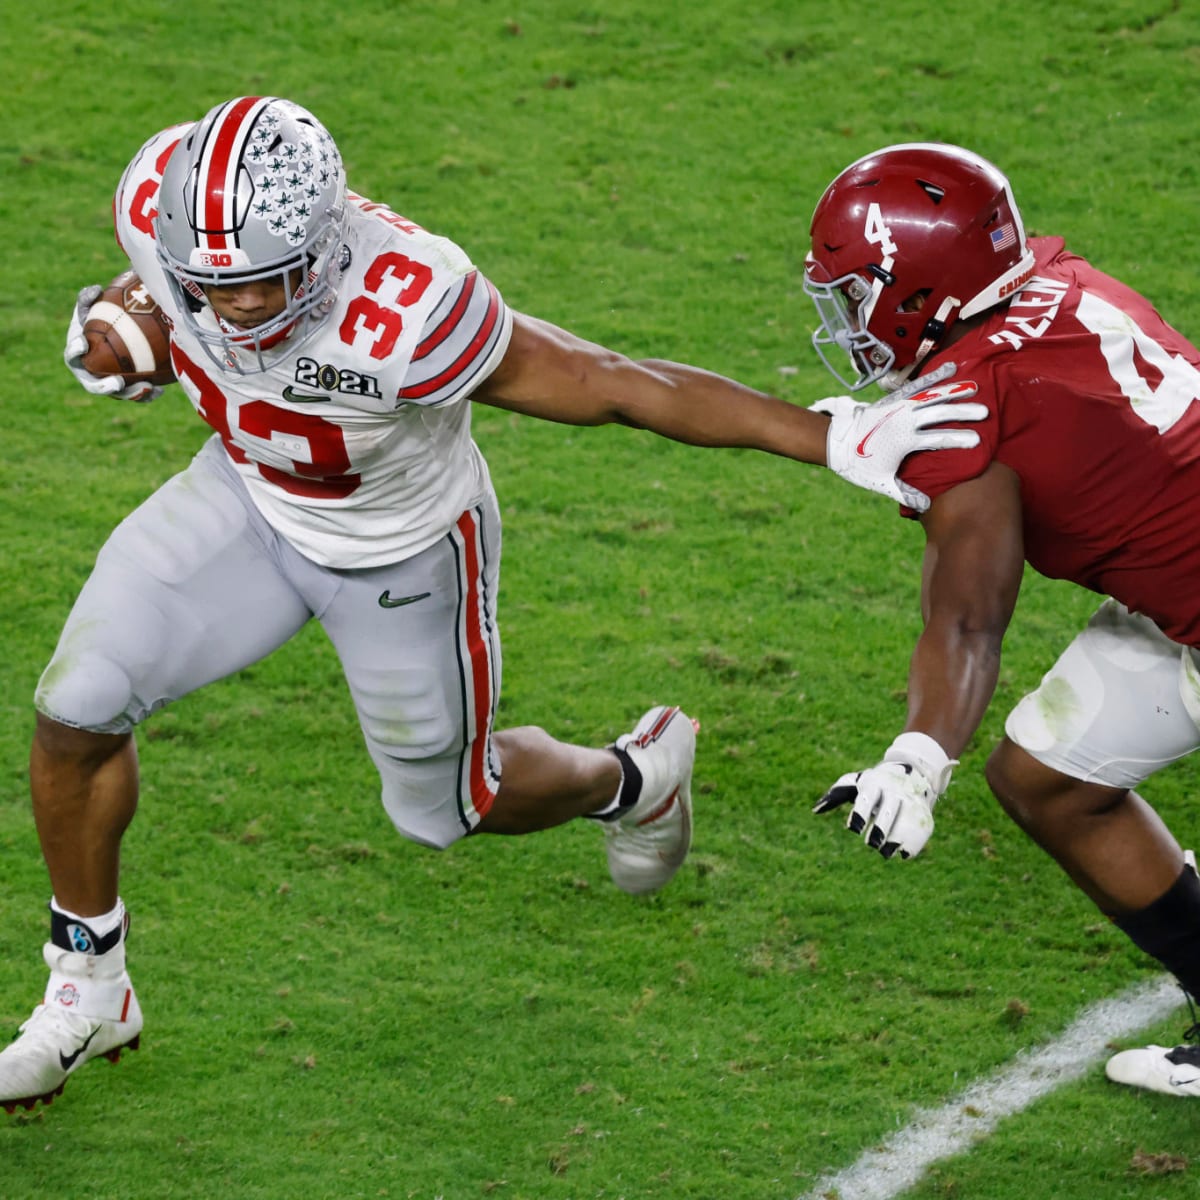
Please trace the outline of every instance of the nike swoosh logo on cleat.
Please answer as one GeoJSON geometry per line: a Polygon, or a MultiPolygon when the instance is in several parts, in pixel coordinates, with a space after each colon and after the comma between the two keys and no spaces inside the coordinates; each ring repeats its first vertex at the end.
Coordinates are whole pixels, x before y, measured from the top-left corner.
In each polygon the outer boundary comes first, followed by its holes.
{"type": "Polygon", "coordinates": [[[380,596],[378,602],[381,607],[386,608],[393,608],[407,605],[424,599],[430,596],[430,592],[423,593],[397,598],[395,599],[391,598],[389,590],[385,590],[380,596]]]}
{"type": "Polygon", "coordinates": [[[64,1055],[60,1050],[60,1065],[64,1071],[70,1071],[81,1055],[87,1048],[96,1035],[100,1032],[100,1026],[97,1026],[83,1043],[71,1055],[64,1055]]]}

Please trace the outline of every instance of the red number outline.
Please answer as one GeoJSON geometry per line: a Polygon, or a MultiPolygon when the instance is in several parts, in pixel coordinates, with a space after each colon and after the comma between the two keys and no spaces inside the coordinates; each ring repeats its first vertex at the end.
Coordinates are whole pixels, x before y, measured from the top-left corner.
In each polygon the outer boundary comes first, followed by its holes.
{"type": "Polygon", "coordinates": [[[347,470],[351,464],[342,429],[336,424],[317,415],[283,409],[264,400],[255,400],[238,406],[235,411],[238,430],[267,442],[273,442],[276,433],[302,438],[309,445],[311,462],[293,460],[291,473],[253,459],[236,442],[230,425],[228,400],[217,384],[173,343],[172,358],[178,379],[189,379],[200,393],[196,406],[199,414],[218,434],[231,458],[237,463],[253,462],[259,473],[267,480],[292,495],[314,499],[344,499],[353,493],[361,484],[361,475],[347,470]]]}

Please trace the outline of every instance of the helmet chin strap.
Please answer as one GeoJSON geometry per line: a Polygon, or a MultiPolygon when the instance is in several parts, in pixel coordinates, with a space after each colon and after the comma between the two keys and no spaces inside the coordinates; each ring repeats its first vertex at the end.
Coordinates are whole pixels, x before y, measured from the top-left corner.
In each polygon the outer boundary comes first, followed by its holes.
{"type": "Polygon", "coordinates": [[[914,362],[900,369],[889,371],[876,381],[881,390],[888,393],[895,391],[905,384],[916,367],[914,362]]]}
{"type": "Polygon", "coordinates": [[[956,297],[951,296],[944,299],[935,314],[926,323],[909,371],[910,374],[933,350],[945,335],[947,328],[947,320],[954,311],[961,307],[961,301],[956,297]]]}

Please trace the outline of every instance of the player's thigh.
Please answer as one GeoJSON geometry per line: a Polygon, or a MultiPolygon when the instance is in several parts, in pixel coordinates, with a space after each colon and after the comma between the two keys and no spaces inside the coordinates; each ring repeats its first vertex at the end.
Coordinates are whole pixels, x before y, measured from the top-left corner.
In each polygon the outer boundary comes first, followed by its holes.
{"type": "Polygon", "coordinates": [[[38,685],[35,704],[41,712],[65,724],[103,732],[122,732],[169,702],[255,662],[292,636],[311,613],[279,570],[269,550],[269,534],[232,477],[213,463],[211,449],[156,491],[111,533],[68,617],[55,652],[38,685]]]}
{"type": "Polygon", "coordinates": [[[498,789],[499,771],[491,736],[500,683],[501,657],[495,605],[499,570],[499,519],[492,497],[464,513],[448,536],[412,559],[384,568],[346,573],[339,595],[319,616],[340,657],[371,756],[381,774],[383,805],[401,834],[425,844],[444,847],[473,828],[490,807],[498,789]]]}
{"type": "Polygon", "coordinates": [[[1162,767],[1194,751],[1200,743],[1200,704],[1193,704],[1187,693],[1200,694],[1193,653],[1167,638],[1153,623],[1109,599],[1103,604],[1035,689],[1018,703],[1005,722],[1008,738],[1039,762],[1073,778],[1119,788],[1131,788],[1162,767]]]}

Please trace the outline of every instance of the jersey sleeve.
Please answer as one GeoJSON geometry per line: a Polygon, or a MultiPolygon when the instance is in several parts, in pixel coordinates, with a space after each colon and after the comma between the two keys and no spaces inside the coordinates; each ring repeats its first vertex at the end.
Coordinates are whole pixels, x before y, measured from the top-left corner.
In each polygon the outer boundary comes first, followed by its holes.
{"type": "MultiPolygon", "coordinates": [[[[968,429],[978,433],[981,441],[973,448],[924,451],[910,456],[903,464],[899,474],[903,481],[917,488],[933,499],[959,484],[982,474],[996,455],[1001,435],[1001,398],[988,364],[979,364],[973,369],[967,366],[955,373],[954,382],[973,380],[979,388],[975,400],[987,405],[990,415],[980,422],[955,422],[948,419],[944,427],[968,429]]],[[[903,515],[913,517],[917,515],[913,509],[901,508],[903,515]]],[[[948,403],[943,409],[948,418],[952,415],[953,405],[948,403]]]]}
{"type": "Polygon", "coordinates": [[[158,302],[163,303],[165,295],[163,275],[155,257],[153,221],[157,211],[159,188],[167,160],[191,125],[172,126],[150,138],[135,155],[125,170],[114,194],[113,207],[114,231],[117,243],[158,302]]]}
{"type": "Polygon", "coordinates": [[[494,285],[476,270],[472,270],[450,287],[427,318],[397,397],[400,402],[425,406],[437,406],[464,398],[477,388],[497,367],[506,352],[512,331],[512,314],[494,285]]]}

